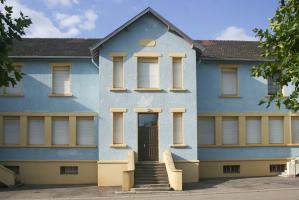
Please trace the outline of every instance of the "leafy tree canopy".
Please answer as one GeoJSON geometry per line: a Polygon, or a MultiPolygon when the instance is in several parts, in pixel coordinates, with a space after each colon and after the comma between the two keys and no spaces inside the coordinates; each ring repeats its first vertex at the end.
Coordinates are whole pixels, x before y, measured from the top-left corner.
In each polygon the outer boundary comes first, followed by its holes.
{"type": "Polygon", "coordinates": [[[25,34],[25,28],[28,28],[32,22],[30,19],[21,12],[18,18],[12,18],[13,10],[12,6],[8,6],[6,3],[6,0],[0,0],[0,87],[5,86],[14,85],[22,78],[22,74],[14,68],[11,60],[8,56],[11,49],[12,44],[14,40],[21,40],[21,36],[25,34]]]}
{"type": "Polygon", "coordinates": [[[268,60],[256,66],[252,68],[252,75],[257,77],[261,76],[266,79],[271,78],[276,86],[280,89],[276,93],[265,98],[260,101],[260,105],[266,103],[268,108],[273,103],[279,108],[283,105],[288,109],[294,111],[299,111],[299,105],[298,99],[299,91],[299,0],[281,0],[278,9],[277,9],[273,18],[269,20],[270,24],[269,28],[263,30],[257,28],[253,30],[259,38],[259,46],[262,50],[262,56],[268,60]],[[282,87],[291,85],[295,88],[289,96],[283,96],[282,87]]]}

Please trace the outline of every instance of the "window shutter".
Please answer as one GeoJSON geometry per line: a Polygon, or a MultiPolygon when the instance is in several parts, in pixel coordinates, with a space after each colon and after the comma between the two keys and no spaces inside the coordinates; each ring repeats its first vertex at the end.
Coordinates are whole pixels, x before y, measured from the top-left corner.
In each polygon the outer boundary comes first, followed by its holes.
{"type": "Polygon", "coordinates": [[[53,93],[58,94],[69,94],[71,93],[70,88],[70,68],[67,66],[63,67],[54,67],[53,70],[53,93]]]}
{"type": "Polygon", "coordinates": [[[53,118],[52,123],[52,143],[55,144],[68,144],[69,142],[69,127],[68,118],[58,117],[57,118],[53,118]]]}
{"type": "Polygon", "coordinates": [[[173,58],[173,88],[174,88],[178,89],[183,88],[182,73],[183,73],[182,68],[182,59],[180,58],[173,58]]]}
{"type": "Polygon", "coordinates": [[[222,123],[222,143],[225,144],[238,144],[238,119],[236,118],[230,118],[224,117],[222,123]]]}
{"type": "Polygon", "coordinates": [[[294,144],[298,144],[299,142],[299,118],[293,117],[292,120],[292,143],[294,144]]]}
{"type": "Polygon", "coordinates": [[[222,73],[222,94],[225,95],[237,95],[238,91],[237,84],[238,86],[237,79],[237,70],[229,69],[231,70],[223,70],[222,73]]]}
{"type": "Polygon", "coordinates": [[[44,121],[42,117],[30,117],[28,120],[29,141],[29,144],[44,144],[44,121]]]}
{"type": "Polygon", "coordinates": [[[250,117],[246,119],[246,143],[249,144],[260,144],[261,142],[261,119],[259,118],[250,117]]]}
{"type": "Polygon", "coordinates": [[[215,123],[214,118],[210,117],[212,118],[200,118],[198,121],[198,144],[215,144],[215,123]]]}
{"type": "Polygon", "coordinates": [[[85,145],[94,144],[93,131],[93,118],[77,118],[77,144],[81,145],[85,145]]]}
{"type": "Polygon", "coordinates": [[[123,142],[123,113],[119,112],[114,112],[113,115],[113,144],[122,144],[123,142]]]}
{"type": "Polygon", "coordinates": [[[19,144],[20,142],[20,121],[19,117],[5,117],[4,120],[4,143],[7,144],[19,144]]]}
{"type": "Polygon", "coordinates": [[[269,143],[272,144],[279,144],[283,143],[284,140],[283,135],[283,118],[281,117],[273,117],[269,118],[269,143]]]}
{"type": "Polygon", "coordinates": [[[125,87],[123,85],[123,58],[121,57],[116,57],[114,58],[113,59],[113,87],[116,88],[121,88],[125,87]]]}
{"type": "Polygon", "coordinates": [[[141,88],[159,88],[159,69],[158,62],[157,58],[153,58],[147,59],[143,58],[145,59],[139,59],[138,62],[138,87],[141,88]]]}
{"type": "Polygon", "coordinates": [[[183,114],[181,113],[173,113],[173,144],[183,144],[183,114]]]}

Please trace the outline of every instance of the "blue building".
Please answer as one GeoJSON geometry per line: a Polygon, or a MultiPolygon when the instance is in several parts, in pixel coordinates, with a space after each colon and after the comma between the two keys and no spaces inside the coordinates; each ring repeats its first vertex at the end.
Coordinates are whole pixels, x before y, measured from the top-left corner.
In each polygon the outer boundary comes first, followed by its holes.
{"type": "MultiPolygon", "coordinates": [[[[284,170],[287,161],[297,156],[299,152],[299,115],[284,109],[278,110],[274,107],[267,108],[258,105],[259,100],[268,95],[268,89],[274,87],[265,79],[251,77],[250,72],[252,66],[264,61],[257,46],[257,42],[237,41],[193,40],[149,7],[103,39],[73,39],[27,38],[15,43],[10,56],[19,70],[26,75],[16,87],[0,88],[0,175],[5,173],[4,167],[16,172],[17,179],[27,184],[81,184],[90,183],[102,186],[115,186],[124,184],[124,171],[127,171],[133,151],[136,167],[148,164],[152,166],[167,162],[165,151],[170,149],[175,168],[182,169],[182,182],[196,182],[203,178],[256,176],[269,176],[276,175],[284,170]]],[[[167,165],[167,177],[171,183],[171,167],[167,165]]]]}

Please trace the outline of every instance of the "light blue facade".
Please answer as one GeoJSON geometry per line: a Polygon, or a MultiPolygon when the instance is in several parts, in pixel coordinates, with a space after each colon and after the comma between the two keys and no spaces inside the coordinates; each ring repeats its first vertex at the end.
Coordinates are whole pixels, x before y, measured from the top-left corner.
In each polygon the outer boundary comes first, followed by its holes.
{"type": "Polygon", "coordinates": [[[137,138],[138,128],[137,119],[138,115],[133,109],[137,107],[152,108],[161,108],[162,112],[159,115],[159,160],[163,160],[162,154],[164,150],[168,149],[172,143],[172,117],[171,108],[180,107],[186,108],[186,113],[183,114],[184,122],[184,141],[187,147],[179,149],[172,149],[173,154],[177,159],[184,160],[197,160],[197,123],[196,80],[196,53],[192,46],[183,39],[168,31],[166,26],[154,17],[150,15],[145,15],[137,21],[129,26],[126,31],[123,31],[108,41],[100,51],[99,66],[100,64],[100,105],[99,136],[99,160],[122,160],[127,159],[127,153],[128,149],[132,149],[138,153],[138,145],[137,138]],[[162,53],[159,59],[160,75],[160,87],[163,91],[155,92],[139,92],[134,90],[137,88],[137,58],[133,55],[140,52],[151,52],[162,53]],[[108,110],[111,108],[127,108],[128,112],[124,114],[124,141],[128,146],[128,148],[120,149],[109,148],[112,143],[112,128],[111,124],[112,118],[112,113],[108,110]],[[108,90],[112,87],[112,59],[109,54],[111,52],[126,52],[127,56],[124,59],[124,87],[128,89],[126,92],[112,92],[108,90]],[[172,78],[171,74],[172,68],[172,59],[169,55],[177,52],[186,53],[186,58],[183,58],[183,62],[184,86],[188,91],[178,93],[170,91],[172,84],[172,78]],[[157,44],[153,47],[143,47],[139,45],[139,40],[148,38],[153,39],[157,44]]]}

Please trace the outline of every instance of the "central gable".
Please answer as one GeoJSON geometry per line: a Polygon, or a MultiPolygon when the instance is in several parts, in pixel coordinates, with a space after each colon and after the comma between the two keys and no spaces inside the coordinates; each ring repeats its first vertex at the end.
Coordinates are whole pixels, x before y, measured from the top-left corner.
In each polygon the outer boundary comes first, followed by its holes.
{"type": "Polygon", "coordinates": [[[145,46],[154,46],[155,42],[154,40],[162,35],[163,33],[170,32],[181,38],[189,44],[190,44],[190,47],[200,52],[201,53],[204,48],[200,45],[198,43],[194,43],[192,39],[172,24],[157,13],[151,8],[147,8],[139,14],[134,17],[116,30],[108,35],[102,40],[97,44],[90,49],[93,57],[98,56],[100,48],[110,41],[116,38],[120,33],[124,33],[126,36],[126,32],[132,34],[126,37],[134,36],[138,36],[136,34],[142,35],[143,39],[140,38],[139,44],[145,46]],[[138,24],[138,26],[135,25],[138,24]]]}

